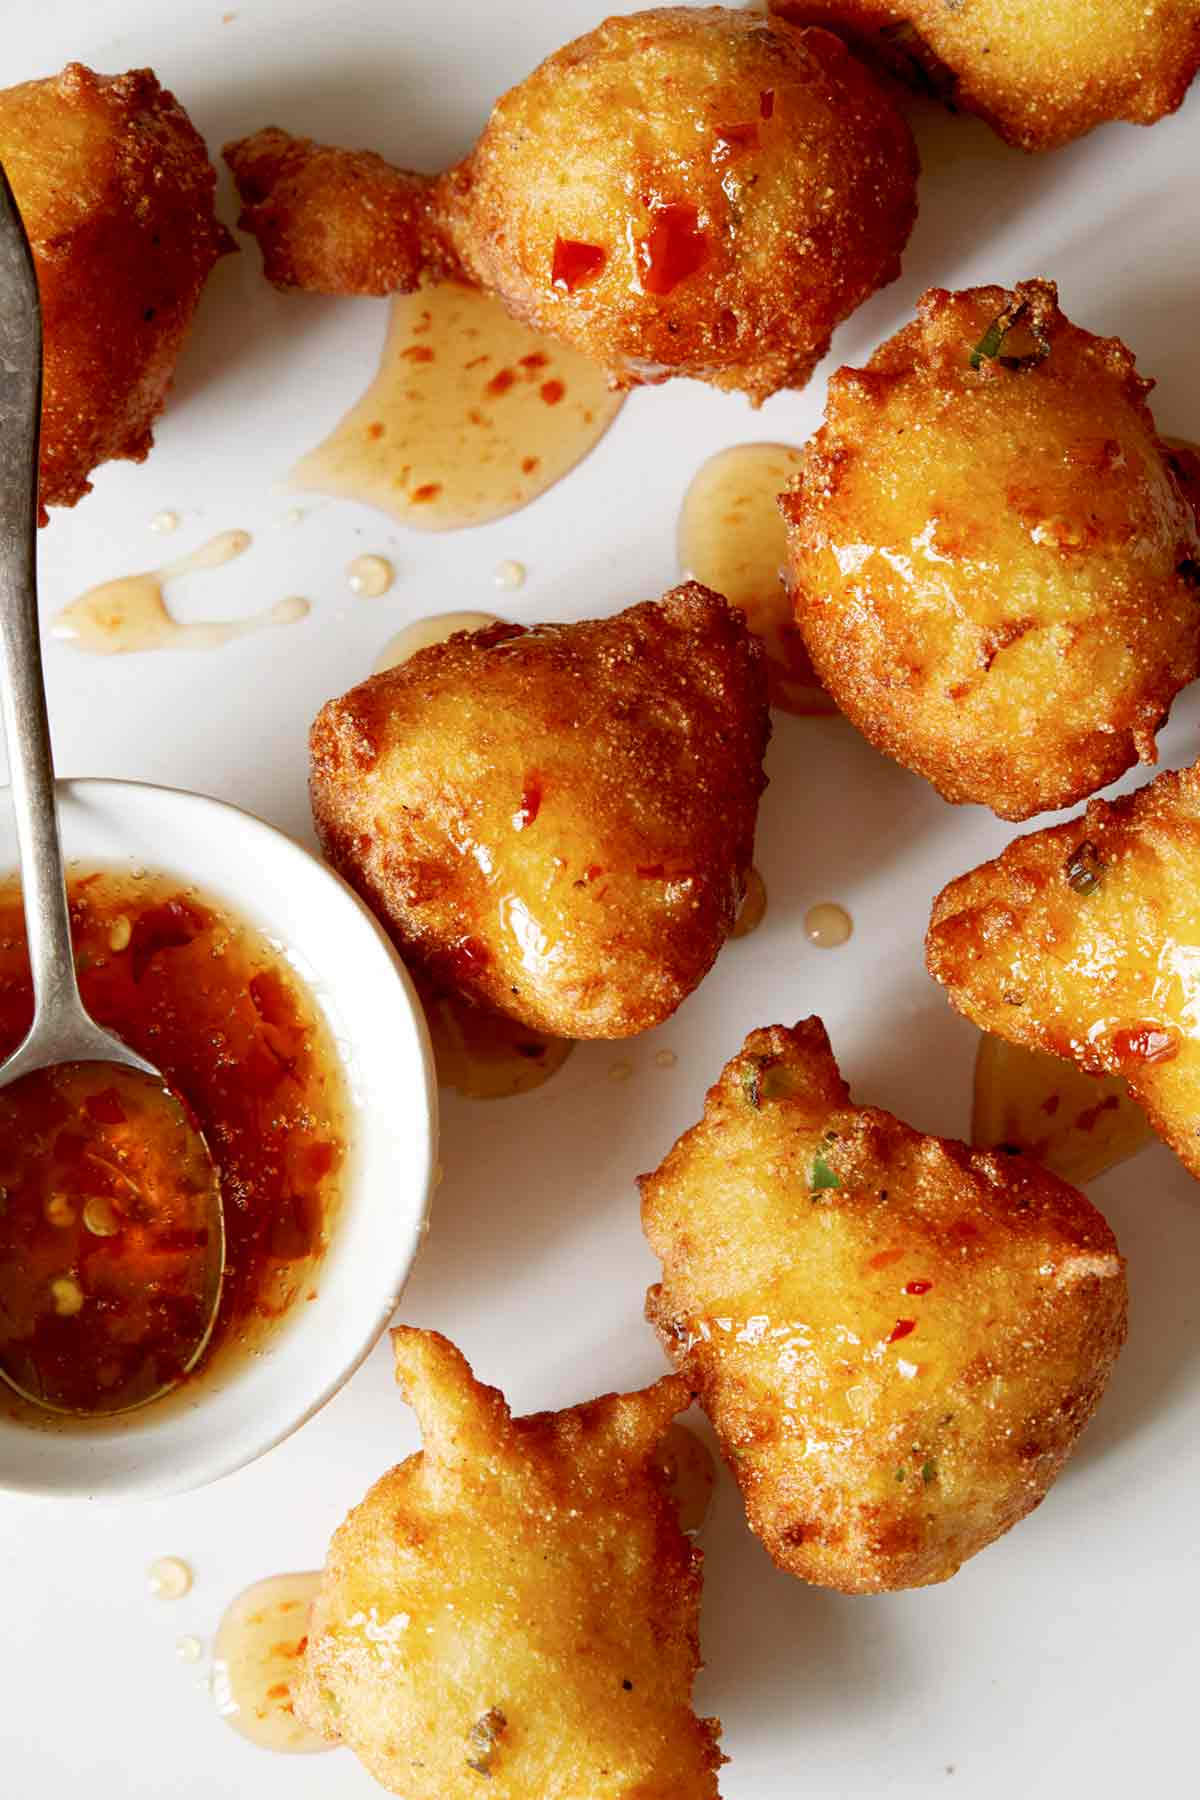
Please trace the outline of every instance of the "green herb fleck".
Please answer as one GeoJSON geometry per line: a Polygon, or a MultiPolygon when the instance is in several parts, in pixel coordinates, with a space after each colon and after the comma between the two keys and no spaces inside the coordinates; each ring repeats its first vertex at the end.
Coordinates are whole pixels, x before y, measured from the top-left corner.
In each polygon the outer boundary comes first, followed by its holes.
{"type": "Polygon", "coordinates": [[[756,1065],[741,1070],[741,1084],[743,1093],[747,1103],[756,1110],[761,1108],[761,1070],[756,1065]]]}
{"type": "Polygon", "coordinates": [[[994,319],[970,354],[969,363],[972,370],[979,370],[984,361],[997,361],[1004,367],[1017,372],[1023,372],[1036,366],[1049,356],[1051,348],[1050,340],[1043,326],[1036,317],[1029,321],[1029,328],[1035,347],[1033,351],[1020,356],[1005,355],[1001,353],[1005,339],[1014,328],[1028,319],[1031,305],[1027,299],[1015,300],[994,319]]]}
{"type": "Polygon", "coordinates": [[[842,1184],[840,1177],[827,1161],[824,1152],[819,1151],[814,1158],[810,1179],[810,1186],[813,1191],[841,1189],[842,1184]]]}
{"type": "Polygon", "coordinates": [[[937,1470],[935,1462],[931,1459],[924,1461],[921,1472],[924,1481],[926,1485],[930,1484],[937,1478],[937,1470]]]}
{"type": "Polygon", "coordinates": [[[1101,885],[1105,867],[1099,856],[1095,843],[1090,840],[1083,840],[1067,857],[1064,864],[1064,870],[1067,882],[1073,891],[1085,897],[1092,895],[1101,885]]]}
{"type": "Polygon", "coordinates": [[[895,1480],[899,1483],[905,1482],[907,1472],[905,1466],[900,1466],[895,1473],[895,1480]]]}

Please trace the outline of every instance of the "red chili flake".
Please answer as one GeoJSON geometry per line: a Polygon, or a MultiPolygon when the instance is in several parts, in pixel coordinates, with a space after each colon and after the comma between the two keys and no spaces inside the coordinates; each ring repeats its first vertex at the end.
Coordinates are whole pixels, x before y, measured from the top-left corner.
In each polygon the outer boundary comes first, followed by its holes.
{"type": "Polygon", "coordinates": [[[1075,1119],[1075,1129],[1084,1132],[1091,1132],[1104,1112],[1117,1109],[1119,1102],[1117,1095],[1110,1095],[1103,1100],[1080,1112],[1075,1119]]]}
{"type": "Polygon", "coordinates": [[[520,367],[532,372],[545,367],[549,360],[547,353],[539,351],[525,355],[517,360],[520,367]]]}
{"type": "Polygon", "coordinates": [[[580,286],[592,280],[600,273],[607,259],[607,253],[602,247],[581,241],[556,237],[552,265],[552,284],[568,293],[572,293],[580,286]]]}
{"type": "Polygon", "coordinates": [[[1045,1099],[1042,1104],[1041,1110],[1049,1116],[1053,1116],[1058,1110],[1061,1100],[1061,1096],[1057,1094],[1052,1094],[1045,1099]]]}
{"type": "Polygon", "coordinates": [[[509,368],[502,368],[488,381],[485,391],[489,394],[496,396],[503,394],[515,385],[516,379],[515,371],[509,368]]]}
{"type": "Polygon", "coordinates": [[[115,1088],[109,1088],[99,1093],[87,1096],[84,1103],[84,1110],[91,1119],[99,1123],[114,1124],[124,1123],[127,1116],[115,1088]]]}
{"type": "Polygon", "coordinates": [[[248,993],[258,1015],[265,1022],[276,1027],[294,1027],[298,1024],[294,998],[281,977],[272,971],[260,970],[248,982],[248,993]]]}
{"type": "Polygon", "coordinates": [[[716,140],[712,154],[712,161],[719,166],[741,153],[758,149],[760,144],[759,127],[755,121],[714,127],[714,135],[716,140]]]}
{"type": "Polygon", "coordinates": [[[530,474],[536,470],[540,462],[540,458],[533,456],[527,456],[522,459],[521,466],[522,473],[530,474]]]}
{"type": "Polygon", "coordinates": [[[584,880],[589,882],[593,881],[603,875],[605,871],[602,865],[591,864],[584,870],[584,880]]]}
{"type": "Polygon", "coordinates": [[[335,1156],[335,1145],[329,1141],[320,1141],[308,1146],[304,1156],[304,1166],[307,1176],[315,1182],[321,1180],[333,1167],[335,1156]]]}
{"type": "Polygon", "coordinates": [[[642,274],[642,286],[649,295],[664,296],[699,269],[707,258],[708,250],[706,237],[698,228],[697,207],[685,204],[667,204],[656,208],[648,235],[638,243],[637,252],[642,274]]]}
{"type": "Polygon", "coordinates": [[[373,440],[378,440],[384,435],[385,427],[382,422],[376,421],[368,425],[366,435],[373,440]]]}
{"type": "Polygon", "coordinates": [[[404,359],[417,363],[429,363],[435,360],[435,351],[432,346],[418,345],[410,345],[401,354],[404,359]]]}
{"type": "Polygon", "coordinates": [[[1114,1033],[1111,1042],[1112,1051],[1119,1061],[1143,1064],[1157,1064],[1172,1060],[1178,1055],[1181,1047],[1181,1036],[1175,1029],[1152,1022],[1139,1022],[1114,1033]]]}
{"type": "Polygon", "coordinates": [[[489,649],[527,634],[527,627],[498,619],[494,624],[487,626],[472,635],[480,647],[489,649]]]}
{"type": "Polygon", "coordinates": [[[434,500],[442,491],[442,483],[426,483],[415,489],[410,497],[414,504],[422,504],[434,500]]]}
{"type": "Polygon", "coordinates": [[[894,1326],[887,1340],[889,1344],[899,1341],[914,1332],[916,1328],[916,1321],[912,1319],[899,1319],[894,1326]]]}
{"type": "Polygon", "coordinates": [[[202,927],[201,919],[180,901],[172,900],[160,906],[147,909],[134,922],[130,942],[131,970],[135,984],[140,982],[152,958],[162,950],[186,946],[197,936],[202,927]]]}
{"type": "Polygon", "coordinates": [[[562,400],[566,391],[565,385],[561,380],[553,379],[542,384],[540,391],[541,398],[548,405],[556,405],[562,400]]]}
{"type": "Polygon", "coordinates": [[[540,780],[535,774],[526,775],[519,810],[513,816],[512,822],[515,830],[520,831],[533,823],[538,816],[542,799],[542,788],[540,780]]]}
{"type": "Polygon", "coordinates": [[[902,1248],[895,1248],[879,1252],[869,1259],[868,1267],[874,1270],[881,1270],[893,1265],[901,1259],[905,1253],[902,1248]]]}
{"type": "Polygon", "coordinates": [[[661,863],[645,865],[636,865],[635,872],[638,877],[644,879],[663,879],[665,875],[665,866],[661,863]]]}
{"type": "Polygon", "coordinates": [[[759,102],[761,117],[765,120],[773,116],[775,98],[774,90],[768,89],[760,91],[759,102]]]}
{"type": "Polygon", "coordinates": [[[930,1280],[916,1279],[907,1283],[904,1287],[903,1292],[913,1296],[921,1296],[929,1292],[933,1284],[930,1280]]]}

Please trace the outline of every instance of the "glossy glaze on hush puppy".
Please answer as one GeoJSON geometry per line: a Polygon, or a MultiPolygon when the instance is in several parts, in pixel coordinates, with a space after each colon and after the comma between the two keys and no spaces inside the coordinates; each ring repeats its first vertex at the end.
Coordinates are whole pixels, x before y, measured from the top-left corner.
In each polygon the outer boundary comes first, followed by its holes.
{"type": "Polygon", "coordinates": [[[10,180],[33,251],[43,314],[44,360],[40,482],[42,523],[48,506],[71,506],[90,489],[90,472],[110,459],[142,461],[152,444],[152,424],[161,410],[205,280],[217,258],[233,245],[212,211],[216,177],[204,145],[181,106],[147,69],[106,77],[73,62],[59,76],[0,90],[0,159],[10,180]]]}
{"type": "Polygon", "coordinates": [[[295,1705],[309,1727],[350,1747],[377,1781],[406,1800],[459,1800],[485,1792],[500,1800],[717,1800],[718,1721],[694,1716],[690,1694],[699,1663],[700,1556],[684,1536],[654,1459],[658,1443],[690,1398],[685,1380],[669,1375],[642,1392],[606,1396],[568,1410],[513,1419],[500,1392],[477,1382],[461,1353],[436,1332],[402,1328],[392,1333],[397,1377],[420,1422],[425,1447],[380,1479],[335,1534],[313,1610],[295,1705]]]}
{"type": "Polygon", "coordinates": [[[1135,793],[1112,802],[1092,801],[1083,816],[1015,840],[1000,856],[950,883],[935,900],[927,941],[927,964],[958,1010],[983,1028],[1013,1042],[1068,1058],[1090,1074],[1119,1075],[1192,1174],[1200,1178],[1200,1032],[1196,1004],[1200,965],[1200,765],[1162,775],[1135,793]]]}
{"type": "Polygon", "coordinates": [[[378,158],[331,150],[271,129],[225,149],[246,206],[241,223],[259,238],[271,281],[329,292],[408,291],[425,268],[442,275],[455,267],[498,296],[511,313],[593,357],[620,387],[690,375],[761,401],[779,388],[804,385],[842,318],[895,276],[916,214],[916,153],[908,126],[877,82],[836,37],[728,8],[668,7],[610,19],[553,55],[498,101],[478,144],[462,163],[435,182],[391,169],[378,158]]]}
{"type": "Polygon", "coordinates": [[[700,584],[689,583],[608,619],[534,628],[500,624],[430,647],[327,704],[312,727],[311,797],[318,834],[327,857],[372,907],[415,970],[553,1036],[618,1038],[661,1024],[702,979],[734,925],[750,864],[769,722],[763,654],[740,614],[700,584]]]}
{"type": "Polygon", "coordinates": [[[1176,695],[1200,671],[1200,535],[1144,401],[1149,389],[1124,344],[1074,327],[1058,308],[1055,284],[1040,281],[924,295],[916,319],[878,349],[865,369],[841,369],[830,381],[825,419],[780,503],[788,528],[790,578],[798,623],[818,676],[850,719],[876,747],[927,778],[949,801],[983,803],[1010,820],[1073,804],[1116,778],[1136,760],[1155,761],[1155,734],[1176,695]]]}
{"type": "Polygon", "coordinates": [[[1149,125],[1179,107],[1200,64],[1200,0],[772,0],[772,10],[796,22],[825,24],[841,32],[858,49],[922,91],[931,91],[956,109],[982,115],[1007,142],[1028,151],[1052,150],[1113,119],[1149,125]]]}
{"type": "Polygon", "coordinates": [[[884,1111],[853,1105],[819,1019],[754,1031],[707,1095],[704,1117],[641,1182],[643,1228],[664,1269],[646,1308],[669,1355],[696,1390],[744,1497],[750,1524],[780,1567],[808,1581],[850,1593],[878,1592],[939,1582],[1040,1504],[1097,1403],[1125,1334],[1126,1293],[1122,1262],[1107,1223],[1082,1195],[1026,1157],[990,1153],[916,1132],[884,1111]]]}

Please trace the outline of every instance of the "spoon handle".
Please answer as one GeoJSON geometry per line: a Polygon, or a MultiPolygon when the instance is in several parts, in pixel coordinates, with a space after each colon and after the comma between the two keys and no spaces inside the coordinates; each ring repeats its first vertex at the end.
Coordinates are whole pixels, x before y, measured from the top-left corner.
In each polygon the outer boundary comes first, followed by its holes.
{"type": "Polygon", "coordinates": [[[42,325],[36,273],[29,245],[8,179],[0,165],[0,695],[8,753],[36,1016],[80,1008],[70,933],[66,885],[55,800],[53,764],[40,651],[36,578],[36,545],[42,370],[42,325]]]}

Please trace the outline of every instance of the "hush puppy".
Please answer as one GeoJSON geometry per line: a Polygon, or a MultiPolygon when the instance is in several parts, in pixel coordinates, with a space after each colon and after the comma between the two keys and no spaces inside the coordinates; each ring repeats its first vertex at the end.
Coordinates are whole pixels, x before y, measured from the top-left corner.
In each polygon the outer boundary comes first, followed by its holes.
{"type": "Polygon", "coordinates": [[[772,0],[772,10],[792,20],[827,25],[844,33],[856,47],[920,89],[931,91],[957,109],[981,115],[1009,143],[1031,152],[1059,147],[1114,119],[1149,125],[1179,107],[1200,64],[1200,0],[814,0],[772,0]]]}
{"type": "Polygon", "coordinates": [[[948,884],[934,902],[927,942],[927,964],[958,1010],[984,1029],[1019,1045],[1070,1059],[1088,1074],[1119,1076],[1193,1175],[1200,1177],[1200,776],[1198,766],[1164,774],[1129,797],[1091,803],[1083,816],[1017,839],[999,857],[948,884]]]}
{"type": "Polygon", "coordinates": [[[819,1019],[754,1031],[707,1095],[704,1116],[641,1183],[644,1229],[664,1268],[646,1308],[669,1354],[696,1391],[743,1494],[750,1524],[780,1567],[811,1582],[853,1594],[941,1582],[1040,1503],[1098,1402],[1125,1334],[1126,1294],[1122,1260],[1107,1224],[1082,1195],[1026,1157],[997,1155],[917,1132],[885,1112],[852,1104],[819,1019]]]}
{"type": "Polygon", "coordinates": [[[347,1744],[379,1783],[408,1800],[456,1800],[485,1791],[499,1800],[717,1800],[718,1721],[695,1717],[690,1696],[697,1669],[701,1558],[683,1535],[656,1460],[657,1445],[689,1398],[686,1381],[671,1375],[639,1393],[607,1396],[567,1410],[513,1419],[500,1392],[477,1382],[460,1352],[436,1332],[402,1328],[392,1333],[398,1379],[420,1422],[425,1447],[379,1480],[334,1536],[312,1615],[296,1700],[298,1714],[313,1730],[347,1744]]]}
{"type": "Polygon", "coordinates": [[[798,623],[818,675],[844,712],[877,748],[925,776],[950,802],[978,802],[1013,820],[1074,803],[1110,782],[1136,761],[1155,761],[1155,734],[1176,695],[1200,671],[1200,534],[1144,400],[1150,388],[1120,340],[1097,338],[1066,320],[1051,282],[1029,280],[1014,289],[930,290],[916,319],[878,349],[865,369],[842,369],[831,379],[825,420],[780,502],[788,526],[790,574],[798,623]]]}
{"type": "Polygon", "coordinates": [[[734,925],[750,865],[769,725],[763,653],[741,616],[711,591],[691,582],[609,619],[531,629],[501,623],[430,647],[325,705],[311,732],[311,799],[324,854],[373,908],[419,976],[501,1010],[534,1030],[561,1037],[624,1038],[663,1022],[702,979],[734,925]]]}
{"type": "Polygon", "coordinates": [[[499,100],[473,152],[436,182],[393,170],[372,155],[334,151],[271,129],[228,146],[225,153],[246,204],[241,223],[262,242],[268,277],[278,284],[338,292],[408,291],[422,272],[461,272],[496,295],[515,316],[589,354],[623,387],[683,374],[746,393],[757,404],[779,388],[802,386],[827,349],[834,326],[895,275],[916,214],[917,156],[907,124],[874,78],[837,37],[731,8],[668,7],[612,18],[556,53],[499,100]]]}
{"type": "Polygon", "coordinates": [[[90,489],[90,472],[109,459],[144,460],[205,280],[217,258],[234,246],[213,212],[215,175],[201,138],[176,100],[147,69],[105,77],[73,62],[60,75],[0,90],[0,155],[21,212],[37,270],[43,317],[44,359],[40,483],[42,523],[48,506],[72,506],[90,489]]]}

